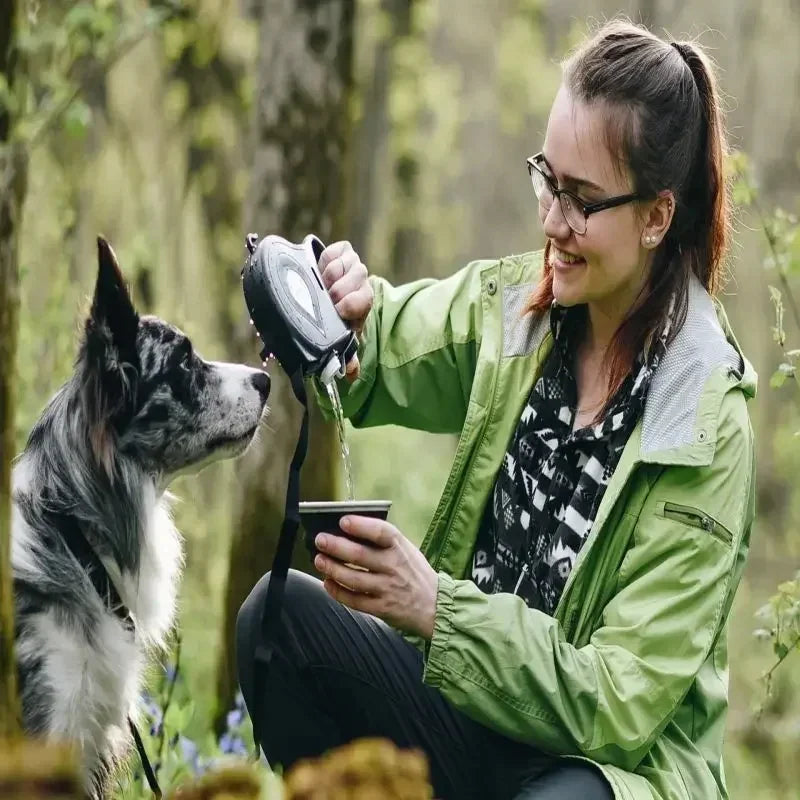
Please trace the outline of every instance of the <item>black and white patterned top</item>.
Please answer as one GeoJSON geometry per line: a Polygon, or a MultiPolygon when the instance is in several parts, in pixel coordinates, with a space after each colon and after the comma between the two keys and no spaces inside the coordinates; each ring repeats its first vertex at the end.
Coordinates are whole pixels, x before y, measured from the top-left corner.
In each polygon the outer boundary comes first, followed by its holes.
{"type": "Polygon", "coordinates": [[[564,308],[554,303],[550,313],[550,323],[555,343],[532,390],[498,472],[492,496],[484,514],[473,554],[472,579],[485,593],[512,592],[520,595],[529,607],[553,614],[579,551],[590,532],[597,509],[626,442],[641,415],[652,377],[665,351],[672,320],[672,307],[649,352],[641,354],[613,399],[602,422],[573,431],[578,389],[572,372],[574,351],[585,319],[585,307],[564,308]]]}

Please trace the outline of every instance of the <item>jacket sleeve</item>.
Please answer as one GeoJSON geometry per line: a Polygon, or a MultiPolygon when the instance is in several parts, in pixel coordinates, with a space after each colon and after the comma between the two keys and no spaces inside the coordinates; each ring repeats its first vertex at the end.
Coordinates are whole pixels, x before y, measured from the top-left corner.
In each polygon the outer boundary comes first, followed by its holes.
{"type": "Polygon", "coordinates": [[[752,436],[740,392],[731,392],[724,398],[716,452],[711,466],[667,466],[649,491],[618,574],[617,589],[603,611],[599,625],[585,646],[577,648],[568,642],[557,619],[526,607],[521,599],[510,594],[483,595],[471,582],[440,573],[434,633],[426,653],[424,682],[439,688],[452,703],[470,716],[501,733],[551,753],[584,755],[594,760],[633,771],[673,715],[710,652],[741,573],[736,554],[747,547],[753,512],[750,498],[753,456],[752,436]],[[664,514],[665,502],[699,510],[719,523],[712,532],[664,514]]]}
{"type": "MultiPolygon", "coordinates": [[[[373,276],[374,303],[361,336],[359,350],[361,369],[359,378],[351,384],[342,378],[337,383],[345,416],[357,427],[393,424],[434,432],[459,433],[464,422],[475,370],[482,325],[481,271],[495,262],[476,260],[446,279],[423,279],[396,287],[384,279],[373,276]]],[[[324,415],[331,416],[331,406],[325,391],[315,379],[313,386],[324,415]]]]}

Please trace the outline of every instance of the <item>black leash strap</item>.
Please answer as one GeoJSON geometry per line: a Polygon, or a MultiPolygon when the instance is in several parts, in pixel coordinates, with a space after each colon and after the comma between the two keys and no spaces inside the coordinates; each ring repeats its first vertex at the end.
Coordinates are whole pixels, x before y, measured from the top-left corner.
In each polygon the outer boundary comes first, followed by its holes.
{"type": "Polygon", "coordinates": [[[290,565],[293,548],[300,522],[299,510],[300,488],[300,470],[306,456],[308,445],[308,427],[309,417],[307,397],[303,379],[302,368],[298,368],[290,377],[293,393],[303,407],[303,415],[297,444],[291,461],[286,494],[284,517],[276,552],[273,562],[260,627],[260,637],[255,652],[254,698],[255,712],[251,717],[256,748],[256,757],[260,755],[261,732],[260,728],[264,709],[264,681],[274,650],[276,636],[281,624],[281,612],[286,580],[290,565]]]}
{"type": "Polygon", "coordinates": [[[133,736],[136,748],[150,789],[156,798],[162,798],[162,794],[154,771],[151,765],[138,729],[131,718],[129,716],[128,721],[130,730],[133,736]]]}
{"type": "MultiPolygon", "coordinates": [[[[116,587],[96,552],[85,536],[78,521],[74,516],[64,513],[51,512],[51,516],[58,520],[58,528],[67,547],[78,562],[86,571],[97,593],[105,603],[106,607],[120,619],[125,629],[135,635],[135,624],[129,609],[125,606],[116,587]]],[[[162,793],[139,732],[133,720],[128,716],[128,722],[149,788],[156,798],[162,798],[162,793]]]]}

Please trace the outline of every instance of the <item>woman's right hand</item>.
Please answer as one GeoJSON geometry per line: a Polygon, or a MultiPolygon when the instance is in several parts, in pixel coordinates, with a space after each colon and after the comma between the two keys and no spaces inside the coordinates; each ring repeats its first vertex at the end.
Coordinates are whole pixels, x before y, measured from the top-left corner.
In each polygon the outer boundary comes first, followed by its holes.
{"type": "MultiPolygon", "coordinates": [[[[373,304],[373,290],[367,279],[368,273],[367,269],[348,241],[340,241],[327,246],[321,254],[318,265],[322,278],[323,284],[328,290],[337,311],[356,333],[360,335],[373,304]]],[[[358,377],[360,366],[357,355],[346,366],[347,379],[351,381],[358,377]]]]}

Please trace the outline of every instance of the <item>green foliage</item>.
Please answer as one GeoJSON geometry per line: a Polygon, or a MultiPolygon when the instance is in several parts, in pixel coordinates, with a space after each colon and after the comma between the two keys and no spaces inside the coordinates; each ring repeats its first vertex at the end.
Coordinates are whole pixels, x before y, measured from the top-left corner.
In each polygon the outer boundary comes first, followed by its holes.
{"type": "Polygon", "coordinates": [[[560,84],[561,70],[555,59],[549,57],[545,37],[546,8],[543,0],[518,0],[516,12],[509,15],[503,25],[498,43],[498,83],[500,118],[503,128],[510,133],[519,133],[532,113],[547,114],[552,102],[555,87],[560,84]]]}
{"type": "Polygon", "coordinates": [[[36,145],[52,125],[59,124],[68,136],[83,136],[91,120],[91,109],[79,96],[82,74],[90,65],[94,68],[108,68],[148,33],[155,29],[175,11],[171,8],[154,8],[150,4],[133,0],[121,4],[110,0],[82,0],[68,5],[28,3],[18,43],[20,58],[26,66],[25,90],[22,97],[12,97],[5,86],[0,86],[0,101],[6,105],[16,121],[16,136],[30,145],[36,145]]]}
{"type": "MultiPolygon", "coordinates": [[[[731,160],[734,182],[733,196],[740,208],[753,208],[757,214],[767,245],[767,253],[762,261],[765,272],[777,275],[782,289],[770,284],[768,290],[775,313],[775,322],[771,329],[772,338],[781,350],[782,357],[770,380],[770,388],[781,389],[789,378],[795,391],[800,385],[800,378],[796,363],[800,355],[800,349],[786,349],[785,313],[787,304],[791,312],[795,339],[800,341],[800,316],[794,298],[789,278],[800,273],[800,224],[796,215],[779,208],[767,214],[761,207],[759,193],[750,163],[744,154],[738,153],[731,160]]],[[[777,667],[794,652],[800,650],[800,570],[794,580],[784,581],[778,586],[778,590],[758,612],[757,616],[763,625],[754,632],[757,638],[771,641],[777,661],[764,674],[768,695],[771,689],[773,676],[777,667]]]]}

